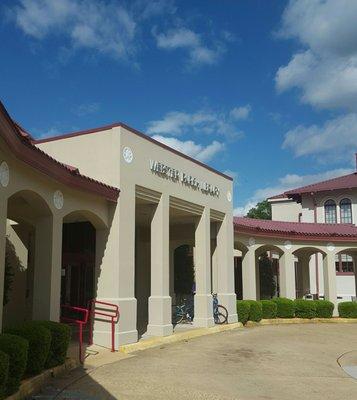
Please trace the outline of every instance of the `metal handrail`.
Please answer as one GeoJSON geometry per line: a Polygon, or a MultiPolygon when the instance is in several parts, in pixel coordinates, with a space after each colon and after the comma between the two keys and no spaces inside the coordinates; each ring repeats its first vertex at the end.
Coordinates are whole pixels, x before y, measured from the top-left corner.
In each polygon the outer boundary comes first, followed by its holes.
{"type": "MultiPolygon", "coordinates": [[[[112,343],[111,350],[113,353],[115,350],[115,324],[118,323],[120,316],[119,307],[116,305],[111,303],[100,301],[93,298],[90,302],[90,313],[92,320],[93,324],[95,316],[107,317],[111,319],[106,322],[111,322],[111,339],[112,343]],[[96,307],[98,305],[102,305],[106,307],[112,307],[106,312],[101,308],[97,312],[96,307]]],[[[90,332],[89,344],[93,344],[93,325],[90,332]]]]}
{"type": "Polygon", "coordinates": [[[72,323],[76,323],[79,327],[79,359],[82,364],[84,361],[84,357],[82,349],[83,347],[83,327],[87,324],[89,316],[89,310],[81,307],[77,307],[64,304],[62,306],[61,304],[61,309],[66,309],[72,311],[78,312],[82,312],[84,314],[82,319],[78,319],[62,316],[61,317],[61,321],[69,322],[72,323]]]}

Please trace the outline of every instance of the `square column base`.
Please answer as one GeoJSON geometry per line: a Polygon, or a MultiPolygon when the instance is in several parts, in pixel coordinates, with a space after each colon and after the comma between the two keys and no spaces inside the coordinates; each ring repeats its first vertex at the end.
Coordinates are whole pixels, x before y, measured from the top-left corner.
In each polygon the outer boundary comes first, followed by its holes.
{"type": "Polygon", "coordinates": [[[165,336],[173,334],[172,317],[172,301],[170,296],[149,296],[149,322],[147,328],[147,334],[154,336],[165,336]]]}
{"type": "Polygon", "coordinates": [[[211,294],[195,294],[194,299],[194,318],[193,322],[194,326],[201,327],[211,327],[215,325],[213,315],[213,299],[211,294]]]}
{"type": "MultiPolygon", "coordinates": [[[[138,342],[138,333],[136,327],[136,319],[137,303],[135,298],[99,298],[96,300],[107,302],[113,304],[118,305],[120,314],[119,321],[115,326],[115,349],[119,349],[117,347],[127,344],[138,342]]],[[[93,332],[93,343],[105,347],[111,348],[111,324],[110,319],[102,319],[98,315],[94,321],[93,332]]]]}
{"type": "Polygon", "coordinates": [[[228,323],[234,323],[238,322],[237,308],[236,303],[236,294],[234,293],[219,293],[218,296],[218,303],[226,308],[228,312],[228,323]]]}

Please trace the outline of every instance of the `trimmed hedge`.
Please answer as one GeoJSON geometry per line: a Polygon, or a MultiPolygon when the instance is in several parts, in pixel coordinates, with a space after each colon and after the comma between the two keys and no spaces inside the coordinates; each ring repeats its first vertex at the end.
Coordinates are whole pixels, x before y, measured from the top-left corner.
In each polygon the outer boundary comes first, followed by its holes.
{"type": "Polygon", "coordinates": [[[238,320],[240,322],[244,325],[246,324],[249,318],[250,306],[250,301],[248,300],[238,300],[236,304],[237,308],[238,320]]]}
{"type": "Polygon", "coordinates": [[[261,300],[260,302],[262,306],[262,318],[265,319],[273,319],[277,317],[277,303],[271,300],[261,300]]]}
{"type": "Polygon", "coordinates": [[[5,393],[6,395],[10,395],[17,391],[20,385],[21,380],[26,370],[28,350],[29,344],[27,340],[21,337],[15,335],[7,334],[2,334],[0,337],[0,350],[6,353],[9,357],[9,373],[5,393]]]}
{"type": "Polygon", "coordinates": [[[257,322],[261,321],[262,317],[262,305],[260,302],[253,300],[248,300],[248,301],[250,304],[249,315],[248,320],[251,321],[257,322]]]}
{"type": "Polygon", "coordinates": [[[51,321],[32,321],[33,326],[39,326],[43,327],[47,329],[51,332],[51,343],[47,359],[45,363],[45,368],[51,368],[62,364],[65,362],[71,336],[71,328],[67,325],[62,323],[51,321]]]}
{"type": "Polygon", "coordinates": [[[319,318],[332,318],[333,315],[334,305],[333,303],[327,300],[315,300],[314,302],[316,306],[316,316],[319,318]]]}
{"type": "Polygon", "coordinates": [[[51,331],[43,326],[41,326],[37,323],[32,322],[28,322],[23,325],[17,328],[7,330],[7,333],[13,334],[22,337],[28,341],[29,345],[27,367],[27,373],[35,375],[40,373],[44,369],[46,360],[48,359],[51,343],[51,331]]]}
{"type": "Polygon", "coordinates": [[[338,304],[338,308],[339,316],[342,318],[357,318],[357,302],[342,302],[338,304]]]}
{"type": "Polygon", "coordinates": [[[277,307],[277,317],[280,318],[294,318],[295,314],[295,312],[294,301],[286,298],[275,298],[271,300],[276,303],[277,307]]]}
{"type": "Polygon", "coordinates": [[[6,385],[8,377],[9,367],[9,355],[2,351],[0,351],[0,400],[3,400],[5,397],[6,385]]]}
{"type": "Polygon", "coordinates": [[[294,299],[295,311],[295,317],[298,318],[305,318],[310,319],[315,318],[317,314],[316,311],[316,305],[314,301],[302,299],[296,299],[295,301],[294,299]]]}

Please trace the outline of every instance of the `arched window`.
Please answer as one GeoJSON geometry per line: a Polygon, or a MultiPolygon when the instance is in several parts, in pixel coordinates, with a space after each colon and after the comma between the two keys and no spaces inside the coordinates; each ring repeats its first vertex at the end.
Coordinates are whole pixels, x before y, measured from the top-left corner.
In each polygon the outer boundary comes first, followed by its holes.
{"type": "Polygon", "coordinates": [[[345,198],[340,201],[340,215],[341,223],[352,223],[352,213],[351,200],[347,198],[345,198]]]}
{"type": "Polygon", "coordinates": [[[333,200],[327,200],[324,205],[325,215],[325,223],[337,223],[336,204],[333,200]]]}

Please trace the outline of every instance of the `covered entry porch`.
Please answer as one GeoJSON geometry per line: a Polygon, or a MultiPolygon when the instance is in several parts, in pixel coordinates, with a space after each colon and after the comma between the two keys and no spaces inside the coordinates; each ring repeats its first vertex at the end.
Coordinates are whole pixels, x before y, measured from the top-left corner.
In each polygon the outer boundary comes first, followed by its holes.
{"type": "Polygon", "coordinates": [[[219,302],[228,309],[228,322],[237,322],[232,266],[233,256],[231,238],[232,221],[223,213],[139,186],[136,188],[135,239],[135,296],[137,300],[137,328],[139,335],[167,336],[173,333],[173,315],[177,304],[191,301],[194,315],[193,324],[198,327],[214,326],[212,293],[218,293],[219,302]]]}
{"type": "Polygon", "coordinates": [[[276,221],[258,220],[246,218],[234,218],[236,264],[240,265],[236,269],[239,275],[235,280],[241,282],[241,292],[237,293],[238,297],[253,300],[278,296],[292,299],[305,297],[324,298],[337,305],[338,301],[336,278],[336,262],[339,254],[350,254],[356,262],[357,240],[357,227],[350,225],[338,224],[294,223],[276,221]],[[315,261],[318,256],[322,261],[323,283],[323,291],[317,292],[314,284],[316,277],[316,265],[315,261]],[[262,290],[262,277],[270,267],[271,275],[270,283],[273,287],[269,295],[266,290],[262,290]]]}

